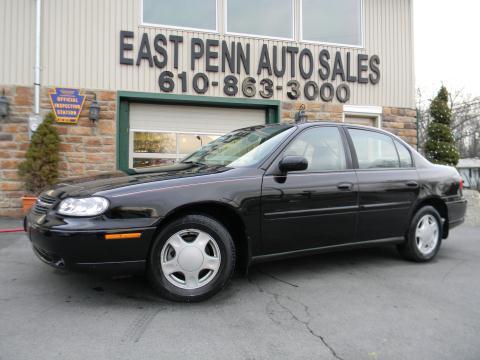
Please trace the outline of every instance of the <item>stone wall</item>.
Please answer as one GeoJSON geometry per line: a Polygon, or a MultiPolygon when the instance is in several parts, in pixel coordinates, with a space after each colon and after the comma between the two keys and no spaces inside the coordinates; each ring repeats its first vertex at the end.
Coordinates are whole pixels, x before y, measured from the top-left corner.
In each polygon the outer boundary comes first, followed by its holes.
{"type": "Polygon", "coordinates": [[[20,215],[21,198],[24,194],[23,189],[23,183],[18,179],[17,169],[18,165],[24,158],[29,143],[28,138],[27,120],[29,115],[32,111],[33,101],[33,96],[32,89],[28,87],[12,86],[8,87],[2,86],[0,88],[5,91],[5,95],[8,99],[10,106],[9,116],[0,119],[0,216],[10,216],[15,217],[20,215]]]}
{"type": "MultiPolygon", "coordinates": [[[[87,97],[84,104],[83,110],[76,125],[62,124],[55,124],[61,137],[59,170],[61,179],[94,175],[104,172],[114,171],[116,167],[115,142],[116,124],[116,92],[110,91],[101,91],[81,90],[87,97]],[[100,118],[97,124],[92,123],[88,118],[89,106],[95,94],[101,108],[100,118]]],[[[9,116],[0,120],[0,216],[7,216],[16,217],[21,216],[21,198],[24,194],[22,181],[18,177],[17,169],[19,163],[23,161],[29,144],[28,131],[28,118],[33,108],[33,88],[17,86],[0,86],[0,89],[4,89],[10,105],[10,111],[9,116]]],[[[41,88],[41,116],[52,110],[48,94],[53,88],[41,88]]]]}
{"type": "Polygon", "coordinates": [[[330,121],[341,122],[343,118],[343,105],[334,104],[316,103],[288,102],[283,102],[282,105],[281,122],[294,122],[295,118],[295,114],[304,106],[309,121],[330,121]]]}
{"type": "Polygon", "coordinates": [[[403,108],[396,108],[384,107],[382,117],[382,128],[400,137],[408,143],[416,148],[417,142],[416,110],[403,108]]]}

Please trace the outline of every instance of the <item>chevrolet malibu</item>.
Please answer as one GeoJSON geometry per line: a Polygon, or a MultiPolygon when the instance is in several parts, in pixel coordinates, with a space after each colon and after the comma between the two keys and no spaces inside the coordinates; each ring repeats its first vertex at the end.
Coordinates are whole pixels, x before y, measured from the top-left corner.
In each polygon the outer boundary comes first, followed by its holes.
{"type": "Polygon", "coordinates": [[[137,171],[134,175],[117,174],[105,175],[101,178],[67,181],[43,192],[25,220],[25,225],[35,253],[42,261],[57,268],[76,269],[104,269],[126,272],[146,271],[153,287],[164,297],[177,301],[201,301],[215,294],[227,284],[236,268],[245,271],[255,263],[328,251],[389,244],[395,245],[402,256],[417,263],[433,260],[450,230],[464,221],[466,202],[462,194],[462,180],[455,168],[432,164],[402,140],[387,132],[378,129],[334,123],[304,123],[293,125],[269,125],[244,128],[224,135],[174,165],[137,171]]]}

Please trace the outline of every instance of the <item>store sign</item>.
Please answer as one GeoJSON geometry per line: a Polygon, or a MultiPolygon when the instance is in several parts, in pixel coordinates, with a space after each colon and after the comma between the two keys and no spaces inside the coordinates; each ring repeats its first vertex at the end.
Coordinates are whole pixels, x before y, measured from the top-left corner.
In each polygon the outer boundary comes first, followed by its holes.
{"type": "Polygon", "coordinates": [[[315,55],[310,48],[300,48],[296,46],[269,46],[265,43],[257,52],[252,51],[250,43],[210,39],[190,38],[189,54],[182,54],[180,45],[184,42],[183,36],[175,35],[166,36],[160,33],[152,37],[147,33],[143,33],[140,39],[136,39],[133,31],[120,31],[120,42],[119,63],[125,65],[147,66],[163,69],[172,64],[174,69],[178,69],[175,74],[168,70],[162,71],[157,79],[160,91],[167,93],[175,91],[187,92],[191,86],[196,94],[205,94],[211,87],[221,87],[224,94],[228,96],[237,96],[254,97],[258,93],[263,98],[272,98],[276,92],[285,91],[287,96],[294,101],[303,95],[307,100],[329,102],[335,99],[345,104],[350,98],[351,94],[350,83],[377,85],[381,78],[379,55],[354,54],[350,51],[342,52],[322,49],[315,55]],[[224,73],[223,82],[210,81],[209,73],[224,73]],[[184,56],[188,57],[190,69],[179,69],[179,65],[184,63],[184,56]],[[273,78],[288,80],[275,84],[273,78]],[[247,76],[240,82],[239,75],[244,72],[247,76]],[[320,82],[313,80],[315,74],[319,74],[320,82]],[[267,72],[268,77],[259,77],[267,72]],[[303,85],[298,80],[300,78],[304,80],[303,85]],[[255,59],[253,53],[257,54],[255,59]]]}
{"type": "Polygon", "coordinates": [[[51,103],[57,122],[61,123],[76,124],[82,110],[85,99],[85,95],[80,95],[78,89],[56,88],[55,91],[49,94],[51,103]]]}

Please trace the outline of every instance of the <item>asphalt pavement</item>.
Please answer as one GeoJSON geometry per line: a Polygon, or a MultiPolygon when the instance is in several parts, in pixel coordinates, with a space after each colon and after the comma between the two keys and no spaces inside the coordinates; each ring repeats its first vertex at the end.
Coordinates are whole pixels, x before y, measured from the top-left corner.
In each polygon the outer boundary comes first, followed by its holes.
{"type": "MultiPolygon", "coordinates": [[[[181,304],[169,302],[157,297],[143,277],[110,278],[93,274],[77,274],[56,270],[45,265],[35,258],[27,238],[23,233],[0,234],[0,360],[32,359],[229,359],[423,359],[447,359],[480,360],[480,227],[463,227],[453,230],[434,262],[426,264],[415,264],[401,259],[392,247],[333,253],[260,265],[252,268],[248,277],[236,277],[225,290],[207,302],[196,304],[181,304]]],[[[20,226],[7,221],[0,221],[0,226],[20,226]]]]}

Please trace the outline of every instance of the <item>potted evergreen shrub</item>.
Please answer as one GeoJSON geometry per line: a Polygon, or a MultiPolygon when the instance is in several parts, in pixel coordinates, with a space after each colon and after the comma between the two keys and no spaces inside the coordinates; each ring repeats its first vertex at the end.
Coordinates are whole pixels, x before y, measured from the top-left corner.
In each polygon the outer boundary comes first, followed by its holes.
{"type": "Polygon", "coordinates": [[[26,160],[19,165],[19,175],[25,183],[26,194],[22,199],[24,213],[34,204],[37,195],[46,187],[52,185],[58,180],[59,154],[59,150],[60,138],[57,130],[53,125],[54,117],[54,113],[49,113],[38,127],[36,132],[32,136],[26,155],[26,160]]]}

